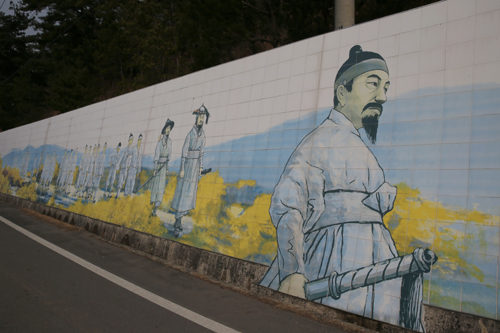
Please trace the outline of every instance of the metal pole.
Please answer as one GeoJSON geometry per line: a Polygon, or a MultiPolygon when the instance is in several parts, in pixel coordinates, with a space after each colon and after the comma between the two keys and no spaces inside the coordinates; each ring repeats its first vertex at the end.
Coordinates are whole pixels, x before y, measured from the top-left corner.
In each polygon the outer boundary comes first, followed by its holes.
{"type": "Polygon", "coordinates": [[[335,30],[337,30],[349,27],[355,24],[355,0],[335,0],[335,30]]]}

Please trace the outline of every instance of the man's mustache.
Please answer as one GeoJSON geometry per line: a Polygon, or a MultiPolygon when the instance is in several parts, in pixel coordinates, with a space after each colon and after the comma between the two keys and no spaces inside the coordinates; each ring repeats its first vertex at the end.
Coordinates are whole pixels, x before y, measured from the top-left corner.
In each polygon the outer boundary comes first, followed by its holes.
{"type": "Polygon", "coordinates": [[[369,103],[363,108],[362,112],[370,108],[378,109],[380,114],[382,114],[383,110],[383,106],[381,104],[377,103],[369,103]]]}

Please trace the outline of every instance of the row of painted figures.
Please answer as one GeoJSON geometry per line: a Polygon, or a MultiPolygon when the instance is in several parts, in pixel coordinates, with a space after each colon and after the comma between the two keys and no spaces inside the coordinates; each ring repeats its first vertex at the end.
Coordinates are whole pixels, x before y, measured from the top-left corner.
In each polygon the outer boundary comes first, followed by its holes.
{"type": "MultiPolygon", "coordinates": [[[[133,146],[134,136],[130,133],[127,146],[122,148],[121,141],[109,157],[109,169],[102,197],[98,192],[101,179],[104,174],[106,157],[107,141],[101,149],[100,143],[93,147],[86,145],[84,153],[78,166],[78,171],[76,182],[73,187],[77,164],[78,149],[65,151],[64,156],[61,161],[55,186],[60,191],[66,195],[82,198],[96,202],[101,198],[110,198],[114,192],[116,182],[116,193],[115,198],[119,198],[122,191],[124,196],[129,196],[147,186],[151,193],[152,215],[156,215],[157,209],[162,203],[168,172],[168,165],[172,152],[172,143],[169,135],[174,126],[174,122],[167,118],[155,150],[153,175],[134,192],[137,177],[141,171],[142,165],[141,145],[143,137],[141,133],[133,146]]],[[[175,212],[175,235],[178,237],[182,230],[181,219],[191,210],[195,208],[197,188],[199,177],[208,171],[203,171],[203,153],[205,142],[205,135],[203,129],[204,121],[208,122],[209,114],[207,108],[203,105],[192,113],[196,116],[195,123],[185,140],[182,150],[179,178],[172,202],[171,207],[175,212]]],[[[29,151],[25,153],[20,164],[18,160],[13,163],[19,167],[21,177],[33,179],[39,183],[43,191],[49,191],[55,176],[57,161],[57,155],[55,150],[53,154],[47,154],[43,160],[43,152],[38,160],[37,154],[33,164],[31,177],[27,177],[28,173],[30,157],[29,151]]]]}
{"type": "MultiPolygon", "coordinates": [[[[77,163],[78,149],[66,150],[60,164],[55,184],[56,188],[70,196],[71,188],[74,182],[74,175],[77,174],[74,196],[90,199],[97,201],[97,192],[102,177],[104,173],[107,144],[106,142],[101,150],[100,144],[92,146],[86,145],[84,153],[76,171],[77,163]]],[[[111,155],[109,161],[109,171],[106,183],[105,192],[105,196],[110,196],[110,192],[113,188],[117,172],[119,173],[116,198],[118,197],[126,182],[125,191],[125,195],[130,195],[134,186],[136,177],[140,169],[141,163],[140,148],[142,140],[142,133],[137,140],[137,146],[132,146],[133,139],[133,135],[130,133],[128,146],[121,150],[121,144],[120,142],[111,155]]],[[[53,154],[49,153],[43,159],[43,152],[40,156],[36,155],[33,164],[31,177],[40,183],[43,190],[48,191],[53,182],[56,171],[57,159],[57,155],[55,150],[53,154]]],[[[29,152],[26,152],[19,168],[21,178],[28,178],[28,172],[30,156],[29,152]]]]}

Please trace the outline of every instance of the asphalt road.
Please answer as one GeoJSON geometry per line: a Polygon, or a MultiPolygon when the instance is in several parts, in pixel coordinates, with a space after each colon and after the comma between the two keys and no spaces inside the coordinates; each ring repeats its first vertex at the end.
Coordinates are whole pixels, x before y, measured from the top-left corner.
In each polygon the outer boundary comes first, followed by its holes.
{"type": "MultiPolygon", "coordinates": [[[[170,311],[148,300],[97,274],[39,243],[0,221],[0,332],[211,332],[207,328],[170,311]]],[[[194,277],[114,245],[102,241],[92,234],[59,222],[50,223],[43,217],[0,202],[0,216],[49,242],[98,267],[160,297],[234,330],[244,332],[345,332],[337,328],[325,325],[287,311],[279,310],[267,304],[194,277]]]]}

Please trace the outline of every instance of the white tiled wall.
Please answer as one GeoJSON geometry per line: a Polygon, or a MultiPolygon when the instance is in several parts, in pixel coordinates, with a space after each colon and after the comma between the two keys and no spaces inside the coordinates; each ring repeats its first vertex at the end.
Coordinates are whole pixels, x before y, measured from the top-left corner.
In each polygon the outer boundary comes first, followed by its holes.
{"type": "MultiPolygon", "coordinates": [[[[390,181],[403,179],[431,201],[454,203],[469,207],[500,201],[499,189],[484,182],[485,176],[489,174],[495,187],[500,177],[498,162],[500,137],[493,135],[492,126],[500,126],[499,107],[483,106],[485,100],[497,101],[500,85],[500,0],[448,0],[315,37],[195,73],[12,130],[0,133],[0,155],[5,156],[12,148],[23,149],[28,145],[36,147],[46,144],[55,144],[68,149],[78,148],[81,153],[86,145],[108,142],[108,148],[114,148],[118,142],[126,144],[129,133],[143,134],[144,155],[152,155],[162,128],[168,117],[176,122],[172,134],[174,159],[179,158],[184,138],[195,122],[191,112],[204,103],[212,115],[206,127],[207,146],[218,146],[245,136],[265,133],[297,120],[301,138],[316,125],[305,123],[315,112],[333,106],[333,83],[339,67],[346,61],[351,47],[359,43],[365,50],[381,53],[388,65],[391,83],[380,124],[381,137],[373,152],[385,152],[388,159],[379,161],[390,181]]],[[[478,280],[454,277],[449,279],[467,291],[453,291],[460,300],[469,297],[468,291],[474,286],[486,286],[478,280]]],[[[460,253],[464,257],[474,255],[489,255],[497,268],[500,254],[490,249],[488,253],[460,253]]],[[[447,222],[434,217],[425,222],[434,225],[447,222]]],[[[455,230],[471,228],[464,220],[462,226],[454,226],[455,230]]],[[[500,235],[498,220],[492,227],[500,235]]],[[[441,276],[433,275],[436,280],[447,280],[441,276]]],[[[269,172],[279,175],[280,171],[276,168],[269,172]]],[[[494,216],[500,215],[500,211],[490,212],[494,216]]],[[[456,310],[475,312],[461,307],[456,310]]],[[[428,297],[427,302],[434,303],[433,297],[428,297]]],[[[443,230],[451,226],[443,224],[443,230]]],[[[487,276],[485,280],[496,278],[487,276]]],[[[431,279],[429,290],[433,288],[431,279]]]]}

